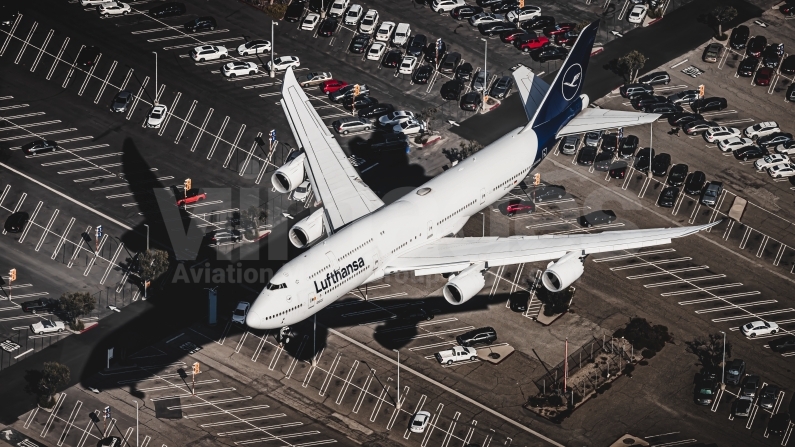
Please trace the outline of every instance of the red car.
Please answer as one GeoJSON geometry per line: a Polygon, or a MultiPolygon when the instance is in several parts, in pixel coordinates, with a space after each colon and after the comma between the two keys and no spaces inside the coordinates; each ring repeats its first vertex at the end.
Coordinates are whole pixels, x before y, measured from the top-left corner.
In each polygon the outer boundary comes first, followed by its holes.
{"type": "Polygon", "coordinates": [[[770,83],[774,72],[774,68],[764,67],[757,70],[754,80],[755,85],[762,86],[768,86],[770,83]]]}
{"type": "Polygon", "coordinates": [[[575,42],[579,36],[579,32],[571,30],[564,33],[555,35],[554,41],[556,45],[563,46],[572,46],[575,42]]]}
{"type": "Polygon", "coordinates": [[[563,34],[575,28],[577,24],[571,23],[559,23],[551,27],[543,28],[543,32],[547,37],[551,37],[559,34],[563,34]]]}
{"type": "Polygon", "coordinates": [[[517,37],[528,34],[525,30],[519,29],[513,29],[515,30],[510,30],[500,33],[500,38],[502,42],[507,43],[511,43],[516,40],[517,37]]]}
{"type": "Polygon", "coordinates": [[[177,206],[181,207],[190,204],[198,202],[206,199],[206,193],[202,189],[198,188],[192,188],[183,195],[177,197],[177,206]]]}
{"type": "Polygon", "coordinates": [[[787,4],[788,5],[782,5],[779,9],[782,14],[788,17],[791,17],[795,15],[795,5],[791,5],[787,4]]]}
{"type": "Polygon", "coordinates": [[[529,39],[515,40],[514,43],[517,49],[526,52],[544,47],[550,43],[549,39],[543,36],[539,36],[529,39]]]}
{"type": "Polygon", "coordinates": [[[348,83],[344,81],[332,79],[323,82],[321,86],[324,93],[329,94],[335,92],[348,85],[348,83]]]}
{"type": "Polygon", "coordinates": [[[517,213],[527,213],[529,214],[535,212],[535,206],[532,202],[524,201],[511,201],[506,207],[506,213],[508,217],[512,217],[517,213]]]}

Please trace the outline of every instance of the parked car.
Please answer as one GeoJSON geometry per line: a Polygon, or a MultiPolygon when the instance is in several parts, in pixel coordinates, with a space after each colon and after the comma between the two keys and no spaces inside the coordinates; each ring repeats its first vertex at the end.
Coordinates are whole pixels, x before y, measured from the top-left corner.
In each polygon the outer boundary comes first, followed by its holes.
{"type": "Polygon", "coordinates": [[[604,225],[609,224],[615,221],[617,217],[615,213],[611,210],[602,210],[598,211],[595,211],[580,217],[579,221],[582,227],[591,227],[597,225],[604,225]]]}
{"type": "Polygon", "coordinates": [[[204,45],[193,48],[190,54],[193,60],[199,62],[222,59],[228,57],[228,51],[226,47],[221,45],[217,46],[213,45],[204,45]]]}
{"type": "Polygon", "coordinates": [[[780,129],[778,125],[775,121],[769,121],[765,122],[761,122],[751,126],[747,127],[744,131],[745,136],[749,138],[754,138],[764,136],[775,133],[780,132],[780,129]]]}
{"type": "Polygon", "coordinates": [[[551,16],[539,16],[535,18],[521,23],[521,28],[530,31],[544,30],[543,29],[551,27],[555,25],[555,18],[551,16]]]}
{"type": "Polygon", "coordinates": [[[667,184],[671,186],[679,186],[683,185],[688,174],[689,167],[685,164],[677,164],[672,166],[668,175],[667,184]]]}
{"type": "Polygon", "coordinates": [[[424,58],[426,62],[431,64],[436,65],[444,58],[447,53],[447,47],[446,43],[442,41],[440,46],[436,44],[426,46],[424,58]]]}
{"type": "Polygon", "coordinates": [[[317,25],[320,21],[320,15],[316,13],[308,13],[304,19],[301,25],[301,30],[313,31],[317,25]]]}
{"type": "Polygon", "coordinates": [[[356,54],[361,54],[365,52],[371,42],[371,37],[367,34],[360,33],[355,35],[350,44],[349,47],[350,52],[356,54]]]}
{"type": "Polygon", "coordinates": [[[781,62],[783,55],[783,44],[774,45],[770,45],[763,51],[762,56],[762,66],[769,68],[777,68],[781,62]],[[779,51],[779,46],[780,46],[782,51],[779,51]]]}
{"type": "Polygon", "coordinates": [[[733,405],[733,412],[735,417],[748,417],[750,413],[751,409],[753,405],[753,399],[748,397],[741,397],[735,401],[733,405]]]}
{"type": "Polygon", "coordinates": [[[401,123],[393,127],[392,130],[395,133],[402,133],[405,135],[412,135],[424,132],[426,129],[426,123],[415,119],[413,119],[401,123]]]}
{"type": "Polygon", "coordinates": [[[680,191],[679,187],[668,186],[663,189],[659,197],[657,202],[659,206],[668,208],[673,207],[678,196],[680,191]]]}
{"type": "Polygon", "coordinates": [[[513,84],[513,76],[503,76],[496,82],[492,86],[488,96],[499,99],[503,99],[508,96],[512,88],[513,84]]]}
{"type": "Polygon", "coordinates": [[[718,391],[720,388],[720,382],[713,377],[703,377],[698,382],[695,391],[694,400],[696,404],[705,406],[712,404],[718,391]]]}
{"type": "Polygon", "coordinates": [[[162,18],[169,17],[178,16],[182,15],[186,13],[186,8],[183,3],[173,2],[167,2],[149,9],[149,16],[156,18],[162,18]]]}
{"type": "Polygon", "coordinates": [[[587,146],[583,146],[580,150],[576,160],[577,163],[584,166],[589,166],[593,164],[595,160],[598,150],[596,147],[587,146]]]}
{"type": "Polygon", "coordinates": [[[784,74],[795,74],[795,55],[791,55],[786,58],[783,61],[780,65],[779,70],[784,74]]]}
{"type": "Polygon", "coordinates": [[[787,143],[787,142],[792,141],[793,135],[790,133],[778,132],[761,137],[756,140],[757,145],[761,148],[765,149],[769,147],[787,143]]]}
{"type": "Polygon", "coordinates": [[[622,97],[627,98],[631,100],[636,96],[645,95],[652,95],[654,91],[653,87],[645,84],[636,83],[634,84],[630,84],[624,85],[619,88],[619,91],[622,97]]]}
{"type": "Polygon", "coordinates": [[[635,96],[631,101],[632,106],[637,110],[643,109],[649,106],[659,104],[670,104],[665,96],[655,95],[642,95],[640,96],[635,96]]]}
{"type": "Polygon", "coordinates": [[[743,397],[755,398],[760,386],[761,382],[761,378],[757,375],[749,375],[746,376],[740,391],[740,396],[743,397]]]}
{"type": "Polygon", "coordinates": [[[526,6],[514,9],[508,12],[506,16],[506,20],[517,23],[528,21],[535,18],[539,17],[541,13],[541,8],[537,6],[527,5],[526,6]]]}
{"type": "Polygon", "coordinates": [[[513,28],[505,31],[501,32],[499,36],[501,41],[504,43],[510,44],[519,36],[528,35],[527,31],[520,29],[513,28]]]}
{"type": "Polygon", "coordinates": [[[214,30],[217,26],[216,20],[210,16],[202,16],[194,19],[184,24],[184,29],[189,32],[194,32],[206,30],[214,30]]]}
{"type": "Polygon", "coordinates": [[[417,34],[412,37],[410,42],[407,46],[406,53],[413,56],[420,58],[426,50],[427,43],[428,44],[426,35],[421,34],[417,34]]]}
{"type": "Polygon", "coordinates": [[[431,418],[431,414],[426,411],[420,411],[413,415],[410,426],[411,431],[415,433],[423,433],[427,427],[429,423],[431,418]]]}
{"type": "Polygon", "coordinates": [[[789,164],[790,160],[788,156],[781,154],[770,154],[772,155],[767,155],[755,161],[754,166],[758,171],[762,171],[768,169],[773,166],[780,164],[789,164]]]}
{"type": "Polygon", "coordinates": [[[787,89],[785,95],[786,101],[791,102],[795,102],[795,83],[792,83],[787,89]]]}
{"type": "Polygon", "coordinates": [[[792,350],[795,350],[795,335],[789,334],[785,336],[768,342],[770,349],[775,352],[784,352],[792,350]]]}
{"type": "Polygon", "coordinates": [[[699,113],[711,111],[719,111],[725,109],[727,106],[727,102],[725,98],[717,97],[712,97],[708,98],[703,98],[695,101],[691,103],[691,107],[695,112],[699,113]]]}
{"type": "Polygon", "coordinates": [[[251,62],[231,62],[224,65],[221,70],[222,74],[226,77],[235,77],[239,75],[256,75],[259,71],[259,67],[255,63],[251,62]]]}
{"type": "Polygon", "coordinates": [[[360,118],[346,117],[333,122],[332,126],[339,134],[346,135],[351,132],[368,131],[372,128],[372,125],[368,119],[364,118],[360,118]]]}
{"type": "Polygon", "coordinates": [[[269,41],[261,39],[255,39],[238,46],[237,51],[240,56],[259,54],[270,52],[271,48],[271,44],[269,41]]]}
{"type": "Polygon", "coordinates": [[[632,7],[627,19],[630,23],[641,24],[645,18],[648,12],[648,7],[644,4],[639,4],[632,7]]]}
{"type": "Polygon", "coordinates": [[[635,162],[635,169],[642,172],[646,172],[650,169],[651,163],[655,155],[655,152],[653,148],[643,148],[638,151],[636,155],[635,162]]]}
{"type": "Polygon", "coordinates": [[[779,153],[788,155],[795,154],[795,141],[791,140],[780,144],[776,146],[776,152],[779,153]]]}
{"type": "MultiPolygon", "coordinates": [[[[334,102],[338,103],[343,101],[346,98],[353,96],[355,91],[355,84],[349,84],[329,94],[329,99],[334,102]]],[[[359,96],[369,95],[369,87],[365,84],[359,84],[359,96]]]]}
{"type": "Polygon", "coordinates": [[[61,321],[55,321],[47,319],[44,319],[36,323],[31,324],[30,328],[33,333],[39,335],[39,334],[56,333],[62,333],[65,329],[65,324],[61,321]]]}
{"type": "Polygon", "coordinates": [[[529,34],[527,38],[522,38],[524,37],[515,39],[513,43],[515,47],[521,51],[525,52],[529,52],[543,47],[549,44],[549,39],[544,36],[533,37],[529,34]]]}
{"type": "Polygon", "coordinates": [[[483,24],[495,22],[500,22],[504,20],[504,16],[501,14],[495,14],[487,12],[481,12],[483,13],[476,14],[470,17],[468,20],[471,26],[477,26],[483,24]]]}
{"type": "Polygon", "coordinates": [[[34,314],[41,312],[50,312],[54,310],[58,307],[58,300],[47,298],[41,298],[34,300],[28,301],[21,303],[21,308],[23,312],[30,312],[34,314]]]}
{"type": "Polygon", "coordinates": [[[471,81],[473,71],[473,67],[470,63],[466,62],[459,65],[455,70],[454,74],[454,78],[460,81],[465,83],[471,81]]]}
{"type": "Polygon", "coordinates": [[[243,301],[239,301],[236,306],[232,314],[231,322],[245,325],[246,316],[251,306],[250,302],[243,301]]]}
{"type": "Polygon", "coordinates": [[[637,136],[632,135],[628,135],[622,139],[619,148],[619,157],[624,159],[632,157],[637,149],[639,145],[639,140],[637,136]]]}
{"type": "Polygon", "coordinates": [[[367,53],[367,60],[373,60],[377,61],[381,59],[384,53],[387,48],[386,44],[382,42],[375,42],[371,44],[371,45],[367,53]]]}
{"type": "Polygon", "coordinates": [[[485,23],[478,25],[478,30],[481,35],[492,37],[490,36],[498,35],[505,31],[516,30],[516,24],[511,22],[492,22],[490,23],[485,23]]]}
{"type": "Polygon", "coordinates": [[[532,194],[533,200],[535,202],[540,202],[559,199],[563,198],[566,194],[565,187],[558,185],[548,185],[535,188],[532,194]]]}
{"type": "Polygon", "coordinates": [[[330,7],[328,12],[330,17],[342,17],[345,11],[349,5],[349,0],[334,0],[330,7]]]}
{"type": "Polygon", "coordinates": [[[731,48],[736,50],[740,50],[745,48],[750,35],[750,31],[748,27],[744,25],[740,25],[733,29],[729,41],[731,48]]]}
{"type": "Polygon", "coordinates": [[[333,79],[325,81],[321,84],[321,88],[324,93],[329,94],[333,93],[339,90],[348,85],[348,83],[344,81],[333,79]]]}
{"type": "Polygon", "coordinates": [[[771,384],[767,384],[762,390],[759,394],[758,405],[763,408],[768,410],[772,410],[774,406],[778,399],[778,396],[781,390],[777,385],[771,384]]]}
{"type": "Polygon", "coordinates": [[[448,74],[453,73],[460,62],[461,58],[460,54],[456,52],[448,53],[444,55],[439,66],[439,72],[448,74]]]}
{"type": "Polygon", "coordinates": [[[414,73],[412,79],[415,84],[427,84],[433,72],[433,67],[429,65],[425,64],[420,66],[414,73]]]}
{"type": "Polygon", "coordinates": [[[719,126],[717,122],[713,121],[701,120],[695,120],[689,122],[684,125],[683,129],[686,134],[691,135],[695,135],[699,133],[704,132],[713,127],[719,126]]]}
{"type": "Polygon", "coordinates": [[[460,106],[462,110],[473,111],[477,111],[481,107],[482,101],[482,97],[481,93],[475,91],[471,91],[462,96],[461,99],[460,106]]]}
{"type": "Polygon", "coordinates": [[[29,213],[22,211],[18,211],[11,214],[7,219],[4,224],[4,230],[9,233],[17,233],[21,232],[29,220],[29,213]]]}
{"type": "Polygon", "coordinates": [[[455,362],[468,361],[473,361],[477,359],[477,353],[475,349],[471,347],[460,346],[456,346],[451,349],[435,353],[435,357],[439,363],[449,365],[455,362]]]}
{"type": "Polygon", "coordinates": [[[752,338],[758,335],[766,335],[775,334],[779,332],[780,330],[779,326],[774,322],[770,322],[759,320],[751,322],[741,326],[741,330],[744,335],[752,338]]]}
{"type": "Polygon", "coordinates": [[[348,10],[343,21],[344,24],[356,28],[364,13],[364,10],[362,6],[357,4],[353,4],[348,10]]]}
{"type": "Polygon", "coordinates": [[[551,37],[558,34],[562,34],[576,28],[576,23],[558,23],[543,29],[543,34],[547,37],[551,37]]]}
{"type": "Polygon", "coordinates": [[[176,205],[179,207],[184,207],[184,206],[202,201],[206,199],[206,193],[200,188],[193,188],[189,190],[184,192],[180,191],[176,196],[176,205]]]}
{"type": "Polygon", "coordinates": [[[596,131],[592,132],[587,132],[584,138],[584,142],[585,146],[594,147],[598,147],[600,142],[603,131],[596,131]]]}
{"type": "Polygon", "coordinates": [[[722,44],[714,42],[708,45],[705,50],[702,59],[705,62],[713,63],[717,62],[720,55],[724,48],[722,44]]]}
{"type": "Polygon", "coordinates": [[[704,134],[704,139],[708,142],[713,143],[730,138],[736,137],[740,137],[742,133],[739,129],[731,127],[721,126],[709,128],[704,134]]]}
{"type": "Polygon", "coordinates": [[[451,12],[451,16],[455,19],[460,21],[471,17],[475,15],[483,12],[483,8],[478,6],[465,5],[454,8],[451,12]]]}
{"type": "Polygon", "coordinates": [[[702,205],[712,206],[716,205],[717,201],[723,191],[723,187],[722,182],[708,182],[701,195],[700,201],[702,205]]]}
{"type": "Polygon", "coordinates": [[[379,103],[363,109],[359,110],[358,115],[361,118],[378,118],[391,112],[394,111],[394,106],[390,104],[386,103],[379,103]]]}
{"type": "Polygon", "coordinates": [[[410,55],[405,55],[402,60],[399,67],[398,72],[401,74],[411,75],[416,67],[418,59],[414,56],[410,55]]]}
{"type": "Polygon", "coordinates": [[[769,421],[767,430],[769,434],[777,436],[781,436],[789,429],[790,423],[790,415],[787,413],[777,413],[771,417],[769,421]]]}
{"type": "Polygon", "coordinates": [[[734,359],[727,363],[726,370],[726,383],[729,385],[739,385],[741,381],[745,374],[746,367],[746,363],[742,360],[738,359],[734,359]]]}
{"type": "Polygon", "coordinates": [[[550,45],[546,45],[536,50],[531,53],[531,57],[535,60],[539,62],[544,63],[550,60],[561,60],[565,59],[568,54],[568,50],[564,47],[550,45]]]}
{"type": "Polygon", "coordinates": [[[475,75],[472,80],[471,87],[473,91],[480,92],[486,89],[486,72],[483,70],[479,70],[475,75]]]}
{"type": "Polygon", "coordinates": [[[381,133],[383,134],[378,134],[367,140],[366,143],[372,151],[379,152],[403,151],[407,152],[409,148],[409,141],[407,135],[402,134],[381,133]]]}
{"type": "Polygon", "coordinates": [[[379,14],[377,10],[373,9],[369,9],[359,24],[359,32],[365,34],[371,35],[374,31],[377,24],[379,20],[379,14]]]}
{"type": "Polygon", "coordinates": [[[505,212],[508,217],[512,217],[518,213],[523,213],[530,214],[534,212],[536,208],[533,202],[520,200],[521,199],[516,199],[511,201],[506,205],[505,212]]]}
{"type": "Polygon", "coordinates": [[[758,69],[754,78],[754,84],[758,86],[769,86],[773,76],[774,72],[774,68],[763,67],[758,69]]]}
{"type": "Polygon", "coordinates": [[[737,137],[733,137],[723,140],[719,140],[718,145],[719,149],[724,152],[732,152],[735,150],[754,145],[753,139],[737,137]]]}
{"type": "Polygon", "coordinates": [[[671,79],[670,75],[666,72],[662,71],[660,72],[656,72],[650,73],[639,78],[637,80],[638,83],[654,86],[655,85],[667,85],[670,83],[671,79]]]}
{"type": "Polygon", "coordinates": [[[579,138],[575,135],[570,135],[565,137],[561,141],[560,152],[566,155],[574,155],[576,152],[579,145],[579,138]]]}
{"type": "Polygon", "coordinates": [[[456,337],[456,341],[460,346],[467,347],[471,347],[480,344],[490,344],[496,341],[497,337],[496,331],[491,327],[484,327],[475,329],[462,334],[456,337]]]}
{"type": "Polygon", "coordinates": [[[160,128],[168,113],[168,107],[162,104],[160,104],[153,107],[150,112],[147,118],[146,127],[151,128],[160,128]]]}
{"type": "Polygon", "coordinates": [[[454,79],[447,82],[442,86],[441,91],[441,95],[443,99],[448,100],[453,100],[458,101],[465,88],[465,86],[459,81],[454,79]]]}
{"type": "Polygon", "coordinates": [[[392,38],[392,35],[395,29],[396,24],[390,21],[382,22],[376,33],[375,39],[378,41],[387,42],[392,38]]]}
{"type": "Polygon", "coordinates": [[[356,96],[350,96],[343,98],[342,103],[343,107],[350,110],[355,110],[367,108],[372,106],[378,103],[377,99],[373,98],[366,94],[361,94],[356,96]]]}
{"type": "Polygon", "coordinates": [[[392,41],[394,45],[401,46],[406,45],[411,34],[411,26],[407,23],[399,23],[395,29],[394,35],[392,41]]]}
{"type": "Polygon", "coordinates": [[[748,42],[746,50],[747,55],[759,58],[761,57],[761,53],[763,52],[767,45],[767,40],[765,36],[758,35],[751,38],[748,42]]]}
{"type": "Polygon", "coordinates": [[[773,178],[782,178],[795,176],[795,164],[790,163],[788,164],[784,164],[776,165],[768,169],[768,174],[773,178]]]}
{"type": "Polygon", "coordinates": [[[387,114],[379,118],[378,123],[381,126],[385,128],[390,129],[396,125],[416,118],[414,113],[409,111],[402,110],[398,110],[387,114]]]}
{"type": "Polygon", "coordinates": [[[700,195],[703,189],[706,182],[706,178],[705,174],[701,171],[696,171],[687,175],[685,183],[684,188],[687,194],[696,195],[696,194],[700,195]]]}
{"type": "Polygon", "coordinates": [[[339,25],[338,19],[332,16],[328,16],[321,24],[317,34],[320,36],[327,37],[331,37],[337,29],[339,25]]]}
{"type": "Polygon", "coordinates": [[[665,102],[666,103],[655,103],[647,106],[643,108],[643,112],[648,113],[653,113],[660,114],[662,118],[666,118],[671,116],[675,114],[683,112],[683,110],[681,106],[665,102]]]}
{"type": "Polygon", "coordinates": [[[686,90],[668,96],[667,99],[669,103],[676,104],[690,104],[700,98],[698,90],[686,90]]]}
{"type": "Polygon", "coordinates": [[[747,161],[751,159],[756,159],[761,158],[768,155],[768,151],[763,148],[755,146],[749,146],[734,150],[733,153],[734,157],[739,160],[747,161]]]}
{"type": "Polygon", "coordinates": [[[97,6],[97,10],[100,16],[107,17],[114,15],[125,15],[131,13],[131,8],[129,4],[117,1],[107,1],[109,2],[102,3],[97,6]]]}
{"type": "Polygon", "coordinates": [[[594,160],[594,170],[604,172],[609,170],[613,160],[614,156],[613,152],[603,150],[597,154],[594,160]]]}
{"type": "Polygon", "coordinates": [[[100,54],[100,49],[95,46],[87,46],[79,52],[76,62],[76,65],[88,68],[93,67],[95,63],[100,54]]]}
{"type": "Polygon", "coordinates": [[[652,161],[651,172],[656,176],[666,176],[671,163],[671,156],[666,153],[660,153],[655,156],[652,161]]]}
{"type": "Polygon", "coordinates": [[[609,178],[618,179],[624,179],[627,172],[628,166],[625,161],[614,162],[607,174],[611,177],[609,178]]]}
{"type": "Polygon", "coordinates": [[[303,15],[306,7],[306,2],[303,0],[293,0],[287,8],[284,16],[284,20],[288,22],[298,22],[303,15]]]}
{"type": "Polygon", "coordinates": [[[509,296],[509,307],[513,312],[520,313],[526,312],[528,310],[528,306],[529,296],[522,294],[513,294],[509,296]]]}

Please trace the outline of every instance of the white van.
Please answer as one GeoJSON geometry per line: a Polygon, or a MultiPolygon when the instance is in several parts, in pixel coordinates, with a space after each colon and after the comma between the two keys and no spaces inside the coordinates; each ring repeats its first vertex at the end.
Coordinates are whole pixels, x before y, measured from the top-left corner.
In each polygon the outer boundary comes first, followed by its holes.
{"type": "Polygon", "coordinates": [[[398,23],[393,39],[393,43],[400,46],[405,45],[410,37],[411,31],[410,25],[407,23],[398,23]]]}

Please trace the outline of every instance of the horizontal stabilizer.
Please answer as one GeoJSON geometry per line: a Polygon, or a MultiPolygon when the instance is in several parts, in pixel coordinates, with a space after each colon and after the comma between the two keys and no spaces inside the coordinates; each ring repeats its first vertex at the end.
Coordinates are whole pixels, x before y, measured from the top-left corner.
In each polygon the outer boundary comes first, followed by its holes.
{"type": "Polygon", "coordinates": [[[568,135],[579,134],[591,131],[595,131],[625,127],[629,127],[644,124],[648,124],[657,120],[662,115],[654,113],[644,113],[592,108],[587,108],[561,129],[556,136],[559,138],[568,135]]]}
{"type": "Polygon", "coordinates": [[[545,96],[548,89],[549,85],[539,77],[535,76],[529,68],[524,65],[512,72],[516,84],[519,90],[523,104],[528,120],[534,116],[537,109],[545,96]]]}

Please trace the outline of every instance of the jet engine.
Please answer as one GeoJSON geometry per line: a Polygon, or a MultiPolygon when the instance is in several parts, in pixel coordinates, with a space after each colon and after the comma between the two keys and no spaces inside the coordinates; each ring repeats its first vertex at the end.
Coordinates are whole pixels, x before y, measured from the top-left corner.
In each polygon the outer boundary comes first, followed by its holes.
{"type": "Polygon", "coordinates": [[[302,153],[278,169],[272,176],[272,183],[276,191],[283,193],[291,191],[303,182],[305,174],[304,162],[306,157],[305,153],[302,153]]]}
{"type": "Polygon", "coordinates": [[[307,217],[295,224],[289,231],[288,236],[291,243],[298,248],[303,248],[309,245],[321,237],[324,231],[323,220],[323,208],[320,208],[307,217]]]}
{"type": "Polygon", "coordinates": [[[550,262],[542,275],[542,283],[549,291],[558,292],[567,288],[584,273],[584,266],[582,261],[578,252],[569,252],[557,261],[550,262]]]}
{"type": "Polygon", "coordinates": [[[448,282],[443,288],[443,295],[447,302],[453,305],[459,305],[466,302],[477,294],[485,285],[485,279],[483,273],[485,267],[485,263],[478,263],[469,266],[458,274],[451,276],[448,282]]]}

